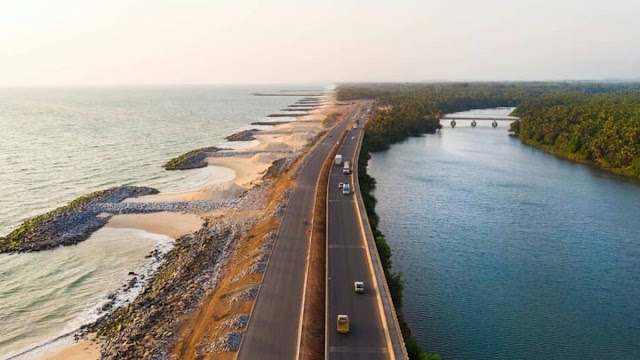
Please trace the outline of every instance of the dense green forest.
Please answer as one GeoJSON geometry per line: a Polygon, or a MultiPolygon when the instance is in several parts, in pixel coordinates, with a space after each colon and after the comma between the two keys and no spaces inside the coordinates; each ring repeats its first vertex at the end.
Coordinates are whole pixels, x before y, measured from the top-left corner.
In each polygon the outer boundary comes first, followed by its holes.
{"type": "Polygon", "coordinates": [[[554,94],[524,101],[516,108],[516,114],[522,119],[512,124],[511,130],[526,143],[574,160],[594,163],[607,170],[624,175],[640,178],[640,91],[597,94],[554,94]]]}
{"type": "Polygon", "coordinates": [[[516,107],[514,114],[520,116],[521,120],[513,123],[511,130],[526,143],[579,160],[593,161],[607,168],[623,174],[640,177],[640,83],[544,82],[519,82],[515,83],[448,83],[416,84],[357,84],[341,85],[338,89],[338,100],[343,101],[366,99],[376,100],[376,109],[367,123],[358,165],[360,187],[377,246],[410,359],[428,360],[439,359],[438,355],[426,353],[413,336],[402,312],[402,291],[404,286],[401,273],[391,272],[391,249],[378,228],[378,216],[375,211],[376,200],[371,193],[375,186],[375,179],[366,173],[370,152],[387,149],[390,145],[411,136],[434,132],[441,127],[439,120],[443,114],[474,109],[498,107],[516,107]]]}
{"type": "Polygon", "coordinates": [[[404,84],[346,84],[338,87],[338,100],[343,101],[362,99],[375,99],[378,107],[367,126],[371,151],[385,150],[389,145],[411,136],[433,132],[440,127],[439,120],[443,114],[473,109],[499,107],[515,107],[526,101],[547,95],[560,95],[565,94],[586,95],[624,91],[640,91],[640,83],[604,83],[582,82],[514,82],[510,83],[426,83],[404,84]]]}

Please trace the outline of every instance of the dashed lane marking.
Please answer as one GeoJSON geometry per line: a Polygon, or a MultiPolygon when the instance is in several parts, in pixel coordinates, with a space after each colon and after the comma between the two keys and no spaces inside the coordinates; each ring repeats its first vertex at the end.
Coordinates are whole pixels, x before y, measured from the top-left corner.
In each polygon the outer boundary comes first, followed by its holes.
{"type": "Polygon", "coordinates": [[[383,347],[376,347],[372,348],[368,347],[367,348],[359,347],[358,348],[354,347],[335,347],[333,346],[328,348],[330,352],[343,353],[386,353],[388,352],[387,348],[383,347]]]}

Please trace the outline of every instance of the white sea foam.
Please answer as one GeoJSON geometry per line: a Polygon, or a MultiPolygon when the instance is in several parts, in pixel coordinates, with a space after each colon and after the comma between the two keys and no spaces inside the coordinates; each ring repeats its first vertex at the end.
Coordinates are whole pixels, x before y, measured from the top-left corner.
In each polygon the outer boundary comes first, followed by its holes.
{"type": "MultiPolygon", "coordinates": [[[[82,258],[87,256],[86,251],[90,248],[99,250],[114,246],[120,247],[127,243],[137,242],[141,243],[152,242],[153,246],[145,246],[147,254],[150,249],[154,249],[154,256],[147,259],[134,261],[120,269],[116,268],[101,268],[103,272],[117,272],[121,274],[131,271],[135,272],[138,280],[135,285],[125,290],[121,287],[116,293],[114,302],[111,311],[127,304],[135,299],[161,264],[162,259],[173,247],[173,239],[168,236],[137,229],[119,228],[110,228],[106,227],[95,233],[89,240],[74,247],[63,247],[50,251],[49,255],[68,256],[61,252],[70,253],[76,252],[75,256],[82,258]]],[[[45,355],[59,351],[73,344],[73,335],[82,326],[92,323],[105,313],[101,310],[104,305],[111,301],[108,297],[113,290],[110,283],[98,289],[86,289],[81,292],[103,291],[99,298],[65,323],[58,335],[52,334],[52,338],[31,345],[29,349],[7,358],[23,360],[40,358],[45,355]]],[[[122,280],[121,286],[128,282],[132,277],[119,276],[122,280]]],[[[23,257],[43,255],[45,253],[34,253],[32,254],[22,254],[23,257]]],[[[48,301],[73,301],[70,299],[62,298],[48,301]]],[[[140,253],[141,248],[133,246],[136,252],[140,253]]],[[[100,279],[90,279],[95,282],[100,279]]]]}
{"type": "MultiPolygon", "coordinates": [[[[248,125],[255,120],[292,120],[296,118],[264,118],[265,114],[273,113],[298,99],[294,97],[253,97],[251,91],[275,92],[282,86],[253,88],[204,87],[190,88],[109,88],[0,90],[0,133],[4,134],[0,147],[0,213],[0,237],[24,220],[53,209],[89,192],[123,184],[135,184],[156,187],[164,191],[182,191],[200,187],[214,180],[224,181],[235,174],[230,169],[213,167],[188,171],[166,171],[160,166],[173,157],[190,150],[207,146],[242,148],[256,146],[258,141],[228,143],[224,141],[224,136],[249,128],[273,128],[248,125]]],[[[72,343],[72,336],[56,337],[96,319],[95,310],[104,306],[106,294],[118,288],[130,278],[126,275],[131,269],[138,274],[153,270],[158,266],[143,257],[154,247],[170,246],[170,240],[154,239],[156,235],[129,229],[102,228],[80,244],[39,253],[0,256],[0,318],[11,320],[0,322],[0,359],[44,343],[30,354],[46,354],[72,343]]],[[[118,296],[118,305],[134,298],[142,284],[118,296]]]]}

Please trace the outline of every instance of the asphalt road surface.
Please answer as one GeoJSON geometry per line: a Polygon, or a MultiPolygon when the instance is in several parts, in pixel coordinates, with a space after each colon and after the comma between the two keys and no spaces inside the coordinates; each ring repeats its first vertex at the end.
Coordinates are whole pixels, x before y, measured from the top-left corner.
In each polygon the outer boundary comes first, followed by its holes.
{"type": "MultiPolygon", "coordinates": [[[[354,193],[345,196],[339,186],[340,182],[349,183],[353,190],[353,174],[343,174],[343,166],[333,165],[330,175],[328,197],[328,310],[327,315],[328,359],[390,359],[376,295],[377,289],[372,288],[373,280],[369,268],[365,243],[358,218],[358,209],[354,193]],[[338,314],[347,314],[350,319],[350,332],[346,334],[337,333],[336,322],[338,314]],[[364,281],[365,291],[362,295],[354,292],[354,281],[364,281]]],[[[338,153],[343,156],[343,161],[349,161],[354,167],[353,159],[356,153],[359,137],[363,135],[362,125],[356,129],[351,129],[338,153]]]]}
{"type": "Polygon", "coordinates": [[[238,355],[238,359],[279,359],[295,359],[297,355],[299,330],[303,300],[304,281],[309,241],[309,237],[304,219],[311,219],[316,186],[323,163],[348,123],[353,117],[360,106],[357,106],[343,121],[334,127],[308,158],[298,177],[297,182],[284,213],[277,240],[268,265],[245,337],[238,355]]]}

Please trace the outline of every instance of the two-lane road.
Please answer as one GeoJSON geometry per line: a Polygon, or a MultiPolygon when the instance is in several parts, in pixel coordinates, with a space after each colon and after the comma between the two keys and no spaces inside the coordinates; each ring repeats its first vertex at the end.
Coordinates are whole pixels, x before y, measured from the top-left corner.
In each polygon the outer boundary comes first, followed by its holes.
{"type": "Polygon", "coordinates": [[[311,219],[317,181],[323,164],[342,133],[359,108],[358,105],[344,120],[336,125],[308,157],[298,177],[296,185],[285,209],[277,240],[270,259],[239,354],[238,359],[268,359],[281,360],[296,359],[299,345],[299,332],[301,321],[304,285],[309,238],[303,219],[311,219]]]}
{"type": "MultiPolygon", "coordinates": [[[[327,359],[388,359],[392,357],[389,352],[384,323],[380,315],[380,310],[375,283],[371,275],[365,240],[363,236],[355,194],[343,195],[339,182],[350,183],[352,190],[354,182],[353,174],[343,174],[343,166],[332,165],[328,187],[327,236],[328,249],[327,286],[327,359]],[[350,332],[346,334],[337,333],[336,320],[339,314],[347,314],[350,319],[350,332]],[[359,294],[354,292],[354,281],[363,281],[365,285],[365,293],[359,294]]],[[[343,156],[343,161],[349,161],[352,167],[357,166],[354,161],[359,139],[363,134],[364,121],[362,119],[357,129],[350,130],[338,153],[343,156]]]]}

